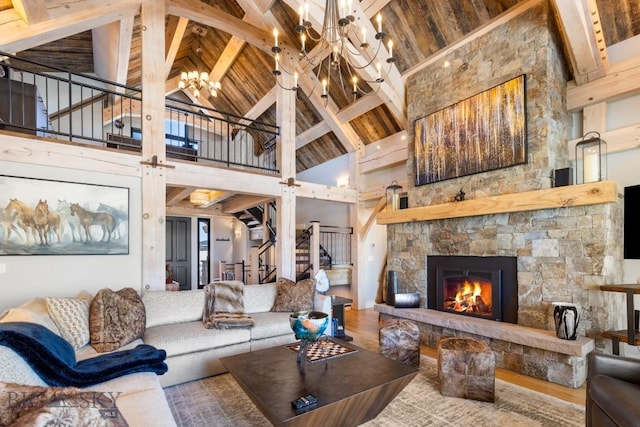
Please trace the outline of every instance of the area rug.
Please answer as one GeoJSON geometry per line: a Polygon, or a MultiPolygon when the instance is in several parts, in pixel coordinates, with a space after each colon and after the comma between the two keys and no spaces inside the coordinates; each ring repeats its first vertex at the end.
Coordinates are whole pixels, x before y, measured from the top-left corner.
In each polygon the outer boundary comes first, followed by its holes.
{"type": "MultiPolygon", "coordinates": [[[[495,403],[483,402],[440,396],[437,380],[437,365],[434,359],[422,355],[420,372],[412,381],[377,417],[363,425],[367,427],[445,426],[475,425],[484,427],[495,426],[584,426],[584,407],[496,379],[495,403]]],[[[271,425],[246,395],[229,373],[166,388],[165,393],[177,424],[181,426],[197,427],[208,426],[251,427],[271,425]]]]}

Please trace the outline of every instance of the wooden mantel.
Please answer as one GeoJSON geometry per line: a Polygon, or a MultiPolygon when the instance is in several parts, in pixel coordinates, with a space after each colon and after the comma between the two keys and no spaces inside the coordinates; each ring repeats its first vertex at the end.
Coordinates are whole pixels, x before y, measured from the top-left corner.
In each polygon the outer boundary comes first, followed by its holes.
{"type": "Polygon", "coordinates": [[[589,205],[616,202],[618,198],[616,181],[603,181],[591,183],[494,196],[435,205],[411,208],[388,212],[381,212],[377,214],[377,223],[381,225],[465,217],[494,214],[589,205]]]}

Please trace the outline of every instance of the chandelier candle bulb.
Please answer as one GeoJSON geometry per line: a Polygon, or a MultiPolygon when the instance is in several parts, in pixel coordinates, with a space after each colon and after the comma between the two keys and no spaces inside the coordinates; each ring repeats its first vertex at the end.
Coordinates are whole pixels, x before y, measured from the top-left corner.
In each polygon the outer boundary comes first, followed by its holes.
{"type": "Polygon", "coordinates": [[[378,27],[378,33],[382,33],[382,17],[380,13],[379,12],[376,18],[377,23],[378,27]]]}
{"type": "Polygon", "coordinates": [[[353,79],[353,93],[356,94],[357,92],[357,83],[358,79],[357,76],[354,76],[353,79]]]}
{"type": "Polygon", "coordinates": [[[322,95],[326,95],[327,93],[327,81],[328,80],[324,79],[322,81],[322,95]]]}
{"type": "Polygon", "coordinates": [[[303,23],[304,7],[302,6],[301,5],[298,11],[299,13],[299,26],[301,26],[302,28],[303,23]]]}
{"type": "Polygon", "coordinates": [[[378,62],[376,68],[377,66],[378,76],[378,80],[380,80],[382,76],[382,72],[381,68],[382,66],[380,62],[378,62]]]}
{"type": "Polygon", "coordinates": [[[307,2],[305,0],[304,6],[305,16],[304,20],[308,22],[309,20],[309,6],[307,2]]]}
{"type": "Polygon", "coordinates": [[[279,71],[279,54],[276,54],[275,57],[275,71],[279,71]]]}
{"type": "Polygon", "coordinates": [[[298,74],[296,71],[294,74],[294,89],[297,89],[298,87],[298,74]]]}
{"type": "Polygon", "coordinates": [[[393,51],[392,53],[393,45],[393,41],[391,40],[390,39],[388,43],[389,57],[393,57],[393,51]]]}
{"type": "Polygon", "coordinates": [[[278,47],[278,32],[277,28],[274,28],[273,32],[274,38],[274,47],[278,47]]]}
{"type": "Polygon", "coordinates": [[[304,51],[305,51],[306,34],[305,36],[304,32],[302,35],[301,33],[301,50],[304,51]]]}
{"type": "Polygon", "coordinates": [[[366,41],[367,31],[366,27],[362,27],[362,46],[366,46],[367,42],[366,41]]]}

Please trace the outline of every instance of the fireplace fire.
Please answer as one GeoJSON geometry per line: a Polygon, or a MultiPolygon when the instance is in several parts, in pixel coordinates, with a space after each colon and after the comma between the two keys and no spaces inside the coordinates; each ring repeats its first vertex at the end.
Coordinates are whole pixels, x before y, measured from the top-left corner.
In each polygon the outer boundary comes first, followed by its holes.
{"type": "Polygon", "coordinates": [[[427,261],[427,308],[463,315],[513,323],[517,323],[517,263],[515,257],[479,257],[457,256],[428,256],[427,261]]]}
{"type": "Polygon", "coordinates": [[[444,300],[444,310],[460,313],[474,314],[485,317],[492,317],[492,283],[482,278],[465,276],[446,278],[443,284],[444,300]]]}

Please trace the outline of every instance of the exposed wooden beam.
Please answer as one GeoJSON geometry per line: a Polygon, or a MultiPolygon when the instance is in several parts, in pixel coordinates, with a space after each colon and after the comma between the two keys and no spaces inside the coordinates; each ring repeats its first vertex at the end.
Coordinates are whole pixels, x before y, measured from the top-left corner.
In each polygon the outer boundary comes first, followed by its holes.
{"type": "Polygon", "coordinates": [[[461,39],[438,51],[419,63],[406,70],[402,75],[404,81],[416,73],[436,62],[444,59],[457,49],[473,41],[514,19],[517,16],[537,6],[546,0],[525,0],[510,8],[489,22],[479,27],[475,30],[471,32],[461,39]]]}
{"type": "Polygon", "coordinates": [[[609,102],[617,99],[635,94],[640,93],[640,57],[611,65],[606,76],[596,80],[580,85],[573,81],[568,83],[567,92],[567,109],[570,111],[576,111],[586,106],[596,104],[602,102],[609,102]]]}
{"type": "Polygon", "coordinates": [[[311,142],[332,131],[326,121],[322,121],[311,127],[305,131],[297,135],[296,140],[296,149],[299,149],[311,142]]]}
{"type": "Polygon", "coordinates": [[[407,161],[408,157],[407,131],[400,131],[373,144],[382,147],[371,154],[363,156],[360,160],[360,172],[364,174],[368,173],[407,161]]]}
{"type": "Polygon", "coordinates": [[[332,186],[300,181],[296,181],[300,186],[295,189],[296,196],[322,200],[349,203],[358,203],[358,191],[352,188],[332,186]]]}
{"type": "Polygon", "coordinates": [[[253,45],[262,50],[271,54],[272,37],[272,33],[261,29],[229,14],[224,12],[220,9],[201,2],[195,2],[188,0],[166,0],[167,6],[167,12],[172,15],[181,16],[200,23],[207,26],[213,27],[237,37],[253,45]]]}
{"type": "Polygon", "coordinates": [[[237,197],[233,199],[222,202],[222,212],[224,213],[231,214],[243,211],[274,199],[273,197],[265,196],[256,196],[246,195],[248,196],[237,197]]]}
{"type": "Polygon", "coordinates": [[[140,13],[140,0],[121,0],[116,3],[90,3],[84,7],[68,13],[62,16],[32,25],[28,25],[20,19],[14,9],[7,10],[0,12],[3,24],[0,34],[0,50],[9,53],[16,53],[98,27],[129,17],[133,17],[140,13]],[[12,13],[17,19],[6,21],[12,13]]]}
{"type": "Polygon", "coordinates": [[[249,110],[242,116],[253,121],[259,117],[276,102],[276,87],[274,87],[268,92],[249,110]]]}
{"type": "Polygon", "coordinates": [[[47,20],[49,17],[45,2],[36,0],[12,0],[13,7],[18,14],[24,21],[26,24],[31,25],[47,20]]]}
{"type": "Polygon", "coordinates": [[[165,78],[168,78],[176,56],[188,24],[189,20],[185,18],[170,15],[165,32],[165,78]]]}
{"type": "Polygon", "coordinates": [[[606,50],[597,7],[590,11],[590,0],[577,0],[573,1],[559,0],[550,1],[557,13],[562,35],[574,73],[575,81],[579,84],[604,76],[608,65],[606,50]],[[594,24],[598,24],[599,38],[599,43],[594,28],[594,24]]]}
{"type": "MultiPolygon", "coordinates": [[[[607,152],[610,153],[640,148],[640,124],[630,126],[600,133],[600,137],[607,142],[607,152]]],[[[575,145],[583,139],[579,138],[568,141],[568,149],[572,156],[575,151],[575,145]]]]}
{"type": "Polygon", "coordinates": [[[365,223],[360,230],[360,239],[365,239],[371,226],[375,220],[377,214],[383,210],[386,205],[386,197],[381,197],[374,208],[369,217],[365,223]]]}
{"type": "MultiPolygon", "coordinates": [[[[370,187],[360,190],[360,201],[366,201],[373,200],[386,197],[386,185],[378,185],[370,187]]],[[[407,189],[409,185],[409,181],[405,179],[403,180],[396,180],[401,187],[407,189]]]]}
{"type": "Polygon", "coordinates": [[[191,187],[177,187],[172,190],[166,197],[166,206],[168,207],[177,205],[183,201],[195,188],[191,187]]]}
{"type": "Polygon", "coordinates": [[[384,102],[379,96],[375,95],[369,96],[364,96],[360,98],[356,101],[350,104],[346,107],[339,111],[337,115],[338,119],[342,122],[348,122],[373,109],[383,104],[384,102]]]}

